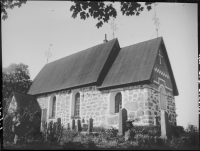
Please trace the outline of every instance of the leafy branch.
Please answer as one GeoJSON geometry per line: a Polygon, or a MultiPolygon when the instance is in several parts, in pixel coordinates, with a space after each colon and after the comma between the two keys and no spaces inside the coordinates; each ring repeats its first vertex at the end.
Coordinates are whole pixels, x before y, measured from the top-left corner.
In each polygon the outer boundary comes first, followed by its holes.
{"type": "MultiPolygon", "coordinates": [[[[116,18],[117,16],[117,12],[115,8],[113,6],[114,0],[112,3],[106,4],[102,1],[95,2],[91,1],[71,1],[75,3],[71,6],[70,11],[72,11],[72,17],[75,19],[79,13],[81,19],[85,19],[84,20],[90,17],[94,17],[93,18],[98,20],[97,25],[96,23],[97,28],[102,27],[103,23],[109,23],[107,22],[111,19],[109,18],[112,17],[116,18]]],[[[123,15],[130,16],[134,15],[139,16],[142,11],[144,10],[144,6],[137,2],[122,2],[124,1],[120,2],[121,11],[123,15]]],[[[146,2],[145,5],[148,11],[149,11],[153,8],[150,6],[154,3],[152,2],[146,2]]]]}

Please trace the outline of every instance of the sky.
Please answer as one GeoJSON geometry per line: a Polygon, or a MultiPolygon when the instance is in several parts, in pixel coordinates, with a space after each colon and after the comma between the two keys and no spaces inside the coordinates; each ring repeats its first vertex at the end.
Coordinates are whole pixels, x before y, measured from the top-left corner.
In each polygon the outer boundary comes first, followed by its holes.
{"type": "MultiPolygon", "coordinates": [[[[8,9],[8,19],[1,21],[2,33],[2,63],[3,67],[7,67],[11,63],[23,63],[29,66],[28,67],[32,81],[47,62],[47,59],[44,53],[50,49],[52,55],[48,62],[51,62],[77,52],[102,43],[107,33],[107,40],[112,40],[112,31],[110,21],[98,29],[96,26],[97,20],[90,18],[86,20],[82,20],[79,16],[75,19],[71,17],[72,15],[70,8],[73,3],[66,1],[28,1],[27,3],[22,5],[20,8],[8,9]]],[[[197,13],[197,4],[193,3],[157,3],[156,10],[157,16],[161,24],[158,31],[158,37],[162,36],[165,44],[176,82],[178,88],[179,94],[175,99],[178,117],[177,118],[177,125],[186,127],[189,123],[198,127],[199,120],[198,117],[198,54],[197,13]]],[[[138,16],[123,16],[121,12],[119,3],[115,3],[114,5],[117,10],[117,18],[114,20],[118,30],[114,33],[114,38],[118,38],[120,48],[141,42],[152,39],[157,37],[154,23],[152,19],[154,12],[154,8],[150,11],[145,10],[138,16]]]]}

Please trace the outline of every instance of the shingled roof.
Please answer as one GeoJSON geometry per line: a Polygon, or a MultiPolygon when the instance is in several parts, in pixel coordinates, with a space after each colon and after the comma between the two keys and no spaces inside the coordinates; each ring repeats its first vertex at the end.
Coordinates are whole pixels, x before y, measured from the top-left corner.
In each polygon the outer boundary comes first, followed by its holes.
{"type": "Polygon", "coordinates": [[[9,102],[7,104],[7,110],[9,106],[9,105],[12,100],[12,97],[14,97],[17,104],[17,106],[19,106],[23,108],[29,106],[27,105],[32,105],[33,112],[34,111],[42,112],[41,111],[41,109],[35,97],[35,96],[27,94],[16,92],[12,92],[11,97],[9,100],[9,102]]]}
{"type": "Polygon", "coordinates": [[[166,62],[169,69],[169,73],[172,80],[173,86],[174,95],[178,95],[178,90],[175,81],[170,63],[164,43],[162,36],[158,38],[154,39],[136,44],[122,48],[121,49],[116,59],[104,80],[102,84],[99,88],[111,88],[124,85],[137,83],[138,84],[141,82],[151,83],[151,77],[156,59],[157,54],[160,47],[161,45],[164,49],[163,48],[164,52],[163,52],[166,59],[166,62]]]}
{"type": "Polygon", "coordinates": [[[117,39],[115,39],[87,49],[71,55],[55,61],[45,65],[33,81],[33,83],[28,93],[34,95],[42,94],[66,89],[70,89],[87,86],[94,85],[98,86],[99,89],[106,89],[118,87],[122,87],[127,85],[142,84],[150,84],[152,81],[152,74],[159,48],[162,47],[163,52],[166,59],[166,63],[168,67],[173,86],[174,95],[178,95],[178,91],[170,63],[164,43],[162,37],[154,39],[136,44],[122,48],[120,48],[119,44],[117,39]]]}
{"type": "Polygon", "coordinates": [[[38,74],[33,81],[33,83],[28,93],[31,94],[41,94],[60,90],[70,88],[74,88],[79,86],[85,86],[91,84],[97,84],[97,82],[102,81],[102,78],[107,71],[105,70],[107,66],[111,66],[108,64],[111,64],[110,59],[111,60],[115,61],[111,58],[117,54],[120,49],[119,44],[117,39],[114,39],[109,41],[87,49],[71,55],[55,61],[50,63],[46,64],[38,74]]]}

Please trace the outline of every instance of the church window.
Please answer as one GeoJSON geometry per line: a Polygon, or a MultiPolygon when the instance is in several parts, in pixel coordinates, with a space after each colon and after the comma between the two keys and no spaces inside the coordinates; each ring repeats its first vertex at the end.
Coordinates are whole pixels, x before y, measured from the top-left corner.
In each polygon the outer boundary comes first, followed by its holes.
{"type": "Polygon", "coordinates": [[[75,116],[79,116],[80,114],[80,93],[77,93],[75,96],[75,108],[74,112],[75,110],[74,114],[75,116]]]}
{"type": "Polygon", "coordinates": [[[118,113],[120,111],[118,110],[122,108],[122,97],[121,93],[117,93],[115,97],[115,113],[118,113]]]}
{"type": "Polygon", "coordinates": [[[51,118],[55,118],[56,112],[56,96],[54,95],[52,96],[51,97],[49,103],[48,111],[49,115],[48,117],[51,118]]]}
{"type": "Polygon", "coordinates": [[[55,117],[56,105],[56,96],[53,97],[52,106],[52,117],[55,117]]]}

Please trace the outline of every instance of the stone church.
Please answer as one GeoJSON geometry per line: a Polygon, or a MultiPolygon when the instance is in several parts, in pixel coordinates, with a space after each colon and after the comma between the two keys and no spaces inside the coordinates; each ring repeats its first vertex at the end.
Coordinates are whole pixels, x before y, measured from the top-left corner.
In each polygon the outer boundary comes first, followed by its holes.
{"type": "Polygon", "coordinates": [[[61,123],[66,127],[74,119],[80,119],[82,124],[87,124],[89,119],[92,118],[94,126],[109,127],[109,126],[118,127],[118,122],[119,110],[124,107],[127,111],[128,120],[136,117],[140,120],[133,124],[140,125],[150,125],[154,124],[154,117],[157,116],[160,121],[161,110],[165,110],[168,114],[169,121],[172,125],[176,125],[176,114],[175,97],[179,94],[165,45],[162,36],[154,39],[135,44],[121,48],[117,38],[100,44],[52,62],[45,65],[34,79],[29,91],[28,94],[35,97],[42,111],[42,121],[48,122],[57,120],[57,118],[61,118],[61,123]]]}

